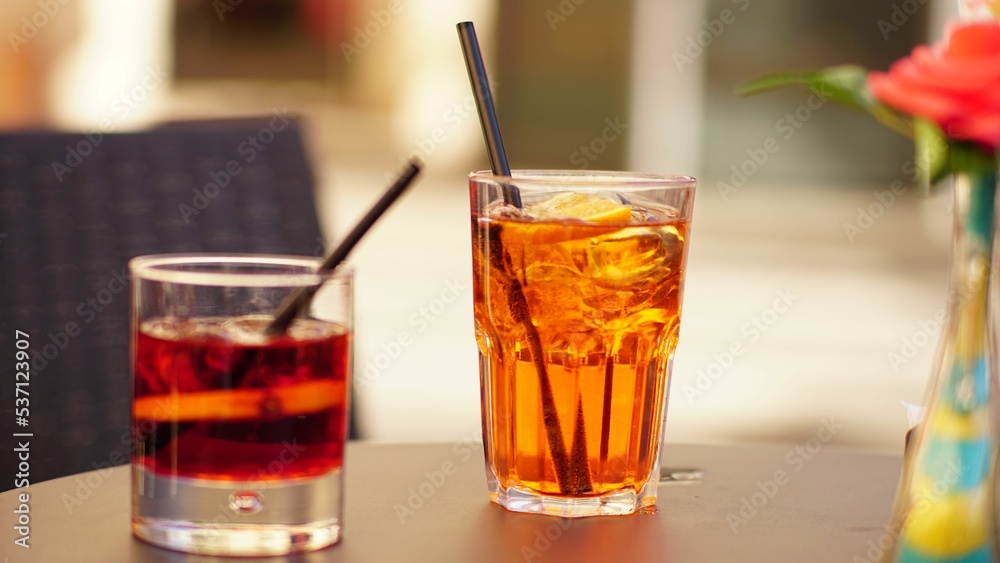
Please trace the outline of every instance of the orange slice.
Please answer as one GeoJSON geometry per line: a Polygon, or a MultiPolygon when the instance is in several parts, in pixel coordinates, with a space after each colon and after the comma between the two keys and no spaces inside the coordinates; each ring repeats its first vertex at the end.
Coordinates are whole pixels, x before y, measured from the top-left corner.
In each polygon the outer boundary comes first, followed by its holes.
{"type": "Polygon", "coordinates": [[[157,422],[176,422],[198,420],[235,420],[300,415],[321,411],[344,403],[344,383],[333,381],[311,381],[294,385],[264,388],[200,391],[185,393],[162,394],[142,397],[136,400],[133,407],[133,417],[138,420],[151,420],[157,422]]]}

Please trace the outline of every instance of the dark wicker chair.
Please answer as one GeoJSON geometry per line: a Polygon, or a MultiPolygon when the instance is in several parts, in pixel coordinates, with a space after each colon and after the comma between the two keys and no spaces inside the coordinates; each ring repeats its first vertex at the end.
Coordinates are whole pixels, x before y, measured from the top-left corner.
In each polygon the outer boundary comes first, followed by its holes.
{"type": "MultiPolygon", "coordinates": [[[[130,380],[128,363],[129,291],[126,262],[136,255],[167,252],[241,252],[319,255],[324,246],[315,211],[313,182],[295,118],[268,118],[168,124],[146,132],[91,134],[18,133],[0,135],[0,350],[4,350],[8,369],[15,366],[15,330],[29,334],[31,358],[28,426],[15,429],[30,433],[30,479],[31,483],[129,461],[130,380]]],[[[2,417],[8,429],[15,421],[14,373],[0,387],[2,417]]],[[[15,447],[10,430],[0,440],[5,460],[15,447]]],[[[0,490],[11,489],[14,480],[4,480],[0,490]]]]}

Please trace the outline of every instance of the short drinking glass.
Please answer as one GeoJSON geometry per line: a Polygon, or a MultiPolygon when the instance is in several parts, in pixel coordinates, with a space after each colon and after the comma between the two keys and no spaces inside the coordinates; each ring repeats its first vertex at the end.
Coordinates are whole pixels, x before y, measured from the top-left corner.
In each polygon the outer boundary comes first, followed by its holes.
{"type": "Polygon", "coordinates": [[[343,464],[351,360],[352,272],[343,268],[334,273],[317,273],[319,260],[305,257],[258,255],[163,255],[135,258],[130,264],[133,291],[132,314],[132,525],[135,535],[154,544],[191,553],[223,555],[286,554],[323,548],[339,541],[342,518],[343,464]],[[309,311],[297,318],[285,332],[264,333],[277,308],[291,293],[323,283],[309,311]]]}
{"type": "Polygon", "coordinates": [[[548,513],[567,517],[631,513],[656,503],[661,435],[667,402],[671,364],[678,337],[689,227],[695,190],[694,178],[610,172],[562,171],[515,171],[513,177],[498,177],[486,171],[470,174],[475,326],[480,355],[481,394],[488,487],[491,500],[513,511],[548,513]]]}

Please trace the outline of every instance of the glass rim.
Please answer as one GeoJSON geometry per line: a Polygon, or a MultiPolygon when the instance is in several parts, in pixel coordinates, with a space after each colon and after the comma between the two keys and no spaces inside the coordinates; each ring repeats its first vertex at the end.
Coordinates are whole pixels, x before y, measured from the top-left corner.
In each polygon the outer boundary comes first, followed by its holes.
{"type": "Polygon", "coordinates": [[[499,176],[488,170],[473,171],[468,175],[469,181],[500,184],[513,183],[530,186],[556,186],[605,188],[611,186],[620,189],[636,188],[695,189],[698,181],[692,176],[621,171],[566,169],[513,169],[510,176],[499,176]]]}
{"type": "Polygon", "coordinates": [[[128,269],[131,277],[152,281],[190,285],[247,287],[288,286],[305,286],[329,283],[348,283],[353,279],[354,269],[350,264],[343,263],[331,272],[317,272],[323,258],[298,255],[239,253],[165,253],[139,256],[128,260],[128,269]],[[198,266],[209,267],[213,265],[248,266],[257,265],[274,267],[276,271],[214,271],[210,269],[182,269],[183,266],[198,266]]]}

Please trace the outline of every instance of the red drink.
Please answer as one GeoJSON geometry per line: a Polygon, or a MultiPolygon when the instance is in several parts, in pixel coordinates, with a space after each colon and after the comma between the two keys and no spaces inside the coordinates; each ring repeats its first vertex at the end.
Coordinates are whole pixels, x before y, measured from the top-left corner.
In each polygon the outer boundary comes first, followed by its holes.
{"type": "Polygon", "coordinates": [[[286,555],[319,549],[337,543],[341,537],[344,491],[344,449],[346,436],[352,335],[353,273],[348,267],[324,273],[317,259],[292,256],[195,254],[144,256],[129,261],[132,283],[132,433],[135,446],[132,457],[132,531],[138,538],[156,545],[193,554],[236,556],[286,555]],[[297,318],[283,335],[269,336],[266,330],[281,304],[311,288],[317,289],[307,318],[297,318]]]}
{"type": "Polygon", "coordinates": [[[341,467],[346,433],[347,382],[349,347],[347,331],[337,324],[314,320],[297,320],[284,336],[267,337],[262,333],[270,319],[263,316],[217,317],[180,320],[157,318],[141,323],[134,344],[133,436],[136,441],[135,462],[158,474],[229,481],[276,481],[322,475],[341,467]]]}

